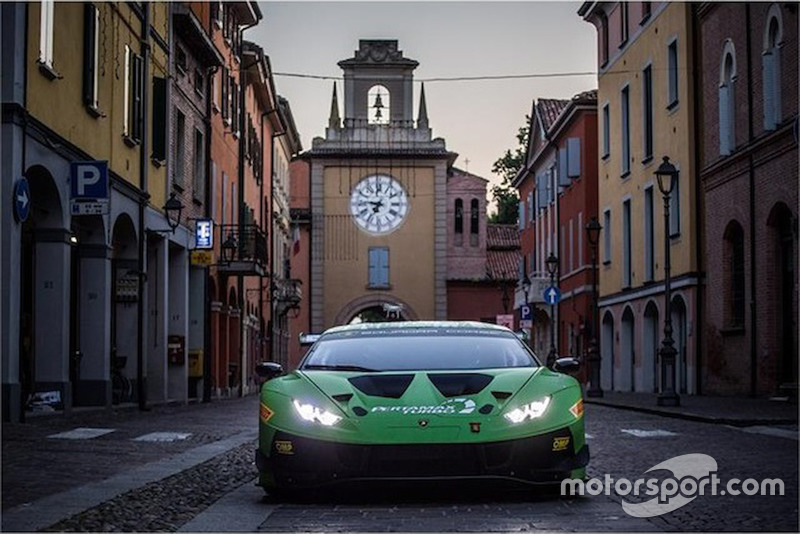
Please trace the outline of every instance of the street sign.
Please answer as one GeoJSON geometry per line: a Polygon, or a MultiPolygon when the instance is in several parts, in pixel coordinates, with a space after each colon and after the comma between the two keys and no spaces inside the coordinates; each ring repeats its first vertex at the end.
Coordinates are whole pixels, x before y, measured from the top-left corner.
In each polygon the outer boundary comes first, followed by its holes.
{"type": "Polygon", "coordinates": [[[14,208],[13,212],[17,222],[25,222],[29,216],[30,210],[30,200],[31,202],[30,190],[28,180],[24,177],[17,181],[14,187],[13,196],[14,208]]]}
{"type": "Polygon", "coordinates": [[[195,221],[195,249],[213,249],[213,229],[214,221],[211,219],[199,219],[195,221]]]}
{"type": "Polygon", "coordinates": [[[85,161],[70,163],[71,180],[70,211],[72,215],[104,215],[109,213],[108,166],[107,161],[85,161]]]}
{"type": "Polygon", "coordinates": [[[213,252],[209,250],[192,250],[190,258],[191,260],[191,265],[196,266],[201,266],[205,267],[209,266],[213,264],[213,252]]]}
{"type": "Polygon", "coordinates": [[[528,321],[532,320],[533,316],[532,310],[532,306],[525,304],[520,307],[520,316],[522,321],[528,321]]]}
{"type": "Polygon", "coordinates": [[[560,289],[556,286],[550,286],[543,292],[545,302],[550,305],[558,304],[561,298],[561,293],[560,289]]]}
{"type": "Polygon", "coordinates": [[[504,326],[510,329],[513,329],[514,318],[513,314],[498,314],[496,317],[496,324],[501,325],[499,326],[504,326]]]}
{"type": "Polygon", "coordinates": [[[520,328],[524,329],[528,329],[532,328],[533,324],[533,320],[527,319],[529,320],[520,320],[520,328]]]}

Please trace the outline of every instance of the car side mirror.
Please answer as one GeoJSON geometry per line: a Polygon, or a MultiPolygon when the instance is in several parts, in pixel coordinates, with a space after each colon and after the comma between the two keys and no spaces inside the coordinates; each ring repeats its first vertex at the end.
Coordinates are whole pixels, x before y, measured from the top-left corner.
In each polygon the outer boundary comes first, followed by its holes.
{"type": "Polygon", "coordinates": [[[576,372],[579,370],[581,363],[577,358],[569,357],[564,357],[556,360],[553,365],[553,370],[560,373],[571,374],[576,372]]]}
{"type": "Polygon", "coordinates": [[[282,366],[278,363],[274,362],[259,362],[256,367],[256,372],[258,376],[266,380],[269,380],[283,374],[283,370],[282,366]]]}

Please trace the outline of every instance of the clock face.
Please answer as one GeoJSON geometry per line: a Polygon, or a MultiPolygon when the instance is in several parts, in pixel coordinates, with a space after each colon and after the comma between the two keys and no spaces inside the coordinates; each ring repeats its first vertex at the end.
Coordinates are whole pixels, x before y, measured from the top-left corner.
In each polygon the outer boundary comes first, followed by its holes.
{"type": "Polygon", "coordinates": [[[365,231],[373,235],[380,235],[390,233],[402,224],[408,212],[408,198],[405,190],[399,182],[390,176],[386,175],[372,175],[363,179],[354,187],[350,201],[350,210],[356,224],[365,231]]]}

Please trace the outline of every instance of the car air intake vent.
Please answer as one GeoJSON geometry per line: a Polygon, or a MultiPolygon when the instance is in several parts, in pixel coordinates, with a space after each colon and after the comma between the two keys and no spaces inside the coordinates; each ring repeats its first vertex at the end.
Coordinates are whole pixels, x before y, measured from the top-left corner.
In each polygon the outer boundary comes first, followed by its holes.
{"type": "Polygon", "coordinates": [[[480,413],[485,415],[489,414],[493,410],[493,406],[490,404],[484,404],[479,410],[480,413]]]}
{"type": "Polygon", "coordinates": [[[493,377],[489,375],[473,373],[456,373],[452,374],[427,374],[429,379],[444,397],[454,397],[464,395],[472,395],[480,392],[492,381],[493,377]]]}
{"type": "Polygon", "coordinates": [[[346,394],[341,394],[333,395],[332,398],[338,402],[347,402],[352,398],[353,394],[351,393],[344,393],[346,394]]]}
{"type": "Polygon", "coordinates": [[[508,398],[513,394],[509,392],[495,391],[491,391],[492,395],[498,400],[504,400],[508,398]]]}
{"type": "Polygon", "coordinates": [[[399,398],[404,394],[414,377],[413,373],[406,375],[364,375],[348,379],[352,385],[360,391],[367,395],[372,396],[394,398],[399,398]]]}
{"type": "Polygon", "coordinates": [[[364,416],[368,413],[366,409],[360,406],[355,406],[354,408],[353,406],[353,411],[356,415],[360,416],[364,416]]]}

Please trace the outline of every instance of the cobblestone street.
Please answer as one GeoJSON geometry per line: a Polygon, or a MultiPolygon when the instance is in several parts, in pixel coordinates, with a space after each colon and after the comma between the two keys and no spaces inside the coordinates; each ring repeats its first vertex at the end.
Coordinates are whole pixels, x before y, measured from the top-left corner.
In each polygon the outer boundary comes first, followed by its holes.
{"type": "Polygon", "coordinates": [[[504,531],[555,530],[583,531],[702,530],[798,530],[797,426],[741,428],[669,418],[594,405],[586,407],[587,427],[592,454],[589,477],[638,478],[654,465],[680,454],[703,453],[716,458],[720,480],[782,478],[785,484],[785,496],[700,496],[678,510],[646,520],[626,515],[617,496],[560,497],[540,491],[512,491],[499,488],[428,485],[393,487],[377,493],[354,488],[292,500],[272,498],[256,486],[252,451],[255,447],[257,398],[249,397],[203,405],[155,408],[146,414],[132,409],[107,412],[78,413],[70,417],[37,417],[22,425],[3,426],[3,530],[94,531],[334,531],[504,531]],[[114,429],[92,439],[59,439],[51,436],[78,428],[114,429]],[[154,434],[162,441],[145,441],[137,438],[154,434]]]}

